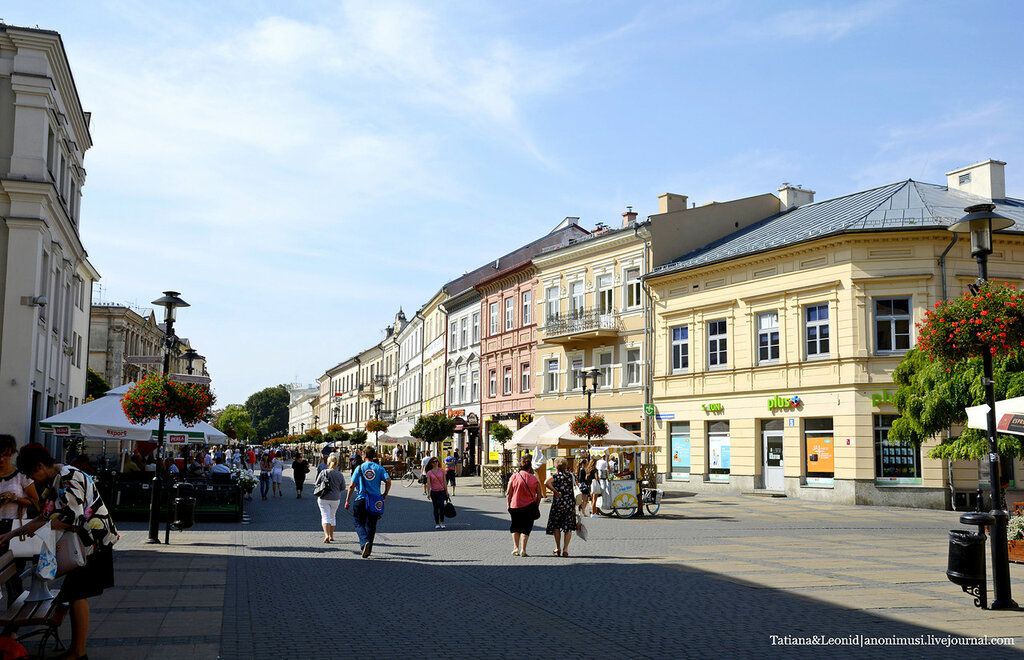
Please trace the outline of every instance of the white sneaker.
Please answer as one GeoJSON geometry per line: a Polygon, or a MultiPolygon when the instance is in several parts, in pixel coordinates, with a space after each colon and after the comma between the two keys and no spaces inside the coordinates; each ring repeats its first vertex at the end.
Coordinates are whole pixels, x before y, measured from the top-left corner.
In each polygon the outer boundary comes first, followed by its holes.
{"type": "Polygon", "coordinates": [[[446,529],[446,526],[443,524],[441,524],[440,527],[440,529],[446,529]]]}
{"type": "Polygon", "coordinates": [[[442,527],[440,524],[436,524],[434,528],[438,530],[443,528],[442,527]]]}
{"type": "Polygon", "coordinates": [[[596,518],[601,516],[600,515],[595,513],[593,513],[589,516],[592,518],[596,518]]]}

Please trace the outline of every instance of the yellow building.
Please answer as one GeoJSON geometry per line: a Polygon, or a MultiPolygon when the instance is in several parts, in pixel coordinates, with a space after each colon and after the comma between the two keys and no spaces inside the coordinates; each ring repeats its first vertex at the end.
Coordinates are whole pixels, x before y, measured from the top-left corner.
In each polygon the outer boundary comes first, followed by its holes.
{"type": "Polygon", "coordinates": [[[443,287],[423,306],[420,313],[423,318],[423,327],[424,337],[423,342],[422,367],[423,387],[422,414],[426,415],[445,411],[445,401],[446,337],[447,315],[441,303],[449,296],[443,287]]]}
{"type": "MultiPolygon", "coordinates": [[[[1006,204],[1002,163],[989,161],[948,174],[948,186],[905,181],[813,204],[813,192],[786,187],[781,189],[781,212],[655,269],[644,281],[651,293],[655,319],[652,345],[655,442],[666,448],[658,470],[700,492],[769,490],[800,498],[852,503],[946,507],[950,500],[950,473],[957,488],[971,491],[979,485],[977,463],[947,464],[924,456],[928,450],[889,444],[886,436],[897,411],[891,404],[893,370],[916,340],[915,325],[938,299],[959,295],[977,274],[968,236],[955,237],[945,228],[960,218],[966,205],[992,201],[1018,224],[1009,231],[1024,231],[1024,213],[1018,204],[1006,204]],[[984,189],[969,186],[971,177],[992,182],[984,189]]],[[[990,267],[991,280],[1019,282],[1024,245],[1020,234],[997,234],[990,267]]]]}

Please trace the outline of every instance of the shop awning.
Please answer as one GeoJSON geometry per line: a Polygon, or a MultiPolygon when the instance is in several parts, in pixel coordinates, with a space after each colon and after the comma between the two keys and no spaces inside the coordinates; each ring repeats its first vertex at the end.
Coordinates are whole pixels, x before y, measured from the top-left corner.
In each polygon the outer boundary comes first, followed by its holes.
{"type": "Polygon", "coordinates": [[[653,452],[661,452],[663,448],[659,445],[649,444],[651,445],[617,445],[597,447],[593,447],[589,450],[591,455],[603,455],[609,453],[615,453],[623,451],[632,452],[644,451],[653,452]]]}
{"type": "MultiPolygon", "coordinates": [[[[995,414],[998,433],[1024,435],[1024,396],[997,401],[995,405],[995,414]]],[[[978,406],[966,407],[966,411],[968,419],[967,427],[982,430],[987,430],[987,414],[990,408],[986,403],[978,406]]]]}

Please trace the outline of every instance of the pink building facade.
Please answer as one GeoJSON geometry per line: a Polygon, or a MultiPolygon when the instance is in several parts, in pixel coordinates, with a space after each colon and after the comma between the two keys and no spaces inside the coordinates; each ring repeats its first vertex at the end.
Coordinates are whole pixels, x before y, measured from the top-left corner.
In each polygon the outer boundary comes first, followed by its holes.
{"type": "Polygon", "coordinates": [[[535,362],[537,331],[536,314],[537,286],[536,271],[531,261],[526,261],[499,272],[478,284],[476,288],[481,297],[482,334],[480,347],[482,451],[479,455],[489,462],[497,462],[499,446],[494,443],[490,433],[491,426],[498,421],[515,430],[531,422],[534,409],[534,382],[537,368],[535,362]]]}

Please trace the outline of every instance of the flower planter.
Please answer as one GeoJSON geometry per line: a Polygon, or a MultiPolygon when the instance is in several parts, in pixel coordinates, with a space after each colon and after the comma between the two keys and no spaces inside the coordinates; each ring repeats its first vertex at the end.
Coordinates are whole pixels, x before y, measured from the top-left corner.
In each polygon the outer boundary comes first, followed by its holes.
{"type": "Polygon", "coordinates": [[[1012,562],[1020,563],[1024,564],[1024,540],[1018,540],[1014,541],[1008,541],[1008,550],[1009,560],[1012,562]]]}

